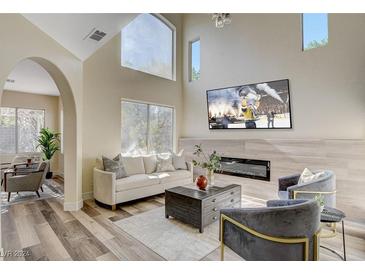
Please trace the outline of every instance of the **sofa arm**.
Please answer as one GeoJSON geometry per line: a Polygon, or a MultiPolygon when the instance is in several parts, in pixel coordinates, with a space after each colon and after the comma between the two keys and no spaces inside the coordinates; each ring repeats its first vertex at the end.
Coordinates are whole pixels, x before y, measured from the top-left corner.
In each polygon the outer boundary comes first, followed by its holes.
{"type": "Polygon", "coordinates": [[[283,177],[280,177],[278,180],[279,187],[279,191],[287,191],[287,188],[294,185],[297,185],[300,177],[300,174],[296,174],[294,175],[287,176],[283,177]]]}
{"type": "Polygon", "coordinates": [[[115,205],[116,201],[115,202],[116,184],[116,174],[112,172],[109,172],[94,168],[93,173],[93,186],[94,198],[98,201],[105,204],[110,205],[115,205]]]}

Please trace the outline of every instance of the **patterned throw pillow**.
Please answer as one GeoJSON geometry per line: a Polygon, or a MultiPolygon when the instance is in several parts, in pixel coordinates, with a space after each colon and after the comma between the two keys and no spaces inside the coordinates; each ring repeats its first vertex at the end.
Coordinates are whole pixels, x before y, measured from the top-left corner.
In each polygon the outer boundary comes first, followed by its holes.
{"type": "Polygon", "coordinates": [[[175,169],[172,162],[172,156],[170,155],[158,155],[157,158],[157,170],[155,171],[159,172],[174,171],[175,169]]]}
{"type": "Polygon", "coordinates": [[[116,174],[116,179],[120,179],[126,177],[128,177],[127,176],[126,172],[122,163],[120,160],[116,161],[103,156],[102,157],[104,168],[105,171],[112,172],[116,174]]]}

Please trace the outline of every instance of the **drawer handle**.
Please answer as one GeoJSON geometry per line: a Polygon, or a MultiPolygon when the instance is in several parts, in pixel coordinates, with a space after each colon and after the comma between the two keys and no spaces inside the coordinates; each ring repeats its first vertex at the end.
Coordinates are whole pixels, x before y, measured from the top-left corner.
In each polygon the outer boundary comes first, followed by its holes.
{"type": "Polygon", "coordinates": [[[212,202],[215,202],[216,200],[217,199],[213,199],[212,202]]]}
{"type": "Polygon", "coordinates": [[[232,195],[235,193],[232,191],[231,194],[232,195]]]}
{"type": "Polygon", "coordinates": [[[231,199],[231,202],[234,202],[234,199],[231,199]]]}
{"type": "Polygon", "coordinates": [[[216,206],[214,209],[213,207],[213,211],[217,211],[217,210],[216,206]]]}
{"type": "Polygon", "coordinates": [[[215,216],[211,219],[216,220],[217,218],[217,216],[215,216]]]}

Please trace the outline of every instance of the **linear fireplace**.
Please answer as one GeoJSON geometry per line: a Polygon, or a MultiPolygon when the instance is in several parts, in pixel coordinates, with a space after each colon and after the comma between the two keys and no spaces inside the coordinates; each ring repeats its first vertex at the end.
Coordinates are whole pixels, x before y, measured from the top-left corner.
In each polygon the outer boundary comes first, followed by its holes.
{"type": "Polygon", "coordinates": [[[243,177],[262,180],[270,181],[270,161],[263,160],[243,159],[239,158],[221,157],[221,168],[220,173],[230,175],[243,177]]]}

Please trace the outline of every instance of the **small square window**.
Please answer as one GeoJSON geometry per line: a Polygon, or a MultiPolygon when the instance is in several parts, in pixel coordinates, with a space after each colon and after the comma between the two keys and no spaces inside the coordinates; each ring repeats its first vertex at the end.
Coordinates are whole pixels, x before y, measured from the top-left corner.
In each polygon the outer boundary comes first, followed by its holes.
{"type": "Polygon", "coordinates": [[[190,81],[200,80],[200,40],[196,40],[192,42],[190,42],[190,81]]]}
{"type": "Polygon", "coordinates": [[[328,14],[324,13],[306,13],[302,15],[302,40],[303,44],[302,46],[303,50],[307,50],[324,46],[328,44],[328,14]]]}

